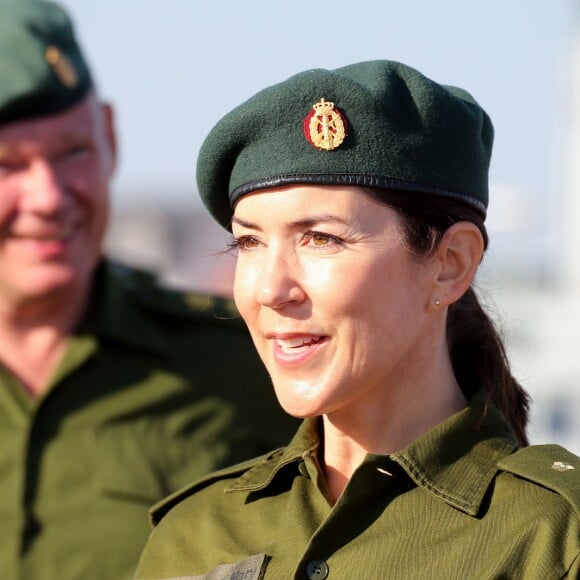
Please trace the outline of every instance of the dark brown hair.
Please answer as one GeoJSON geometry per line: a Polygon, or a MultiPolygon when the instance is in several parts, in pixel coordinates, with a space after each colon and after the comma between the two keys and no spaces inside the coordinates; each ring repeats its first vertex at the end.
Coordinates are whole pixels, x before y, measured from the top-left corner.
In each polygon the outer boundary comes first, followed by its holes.
{"type": "MultiPolygon", "coordinates": [[[[470,287],[460,300],[449,307],[446,327],[447,343],[454,372],[459,385],[468,399],[480,389],[486,390],[488,401],[495,405],[507,419],[521,446],[528,445],[526,430],[529,408],[529,396],[511,373],[503,341],[493,322],[481,305],[474,289],[470,287]]],[[[473,222],[481,231],[486,249],[488,244],[488,236],[482,217],[478,211],[461,202],[448,198],[425,194],[373,189],[364,189],[373,197],[399,212],[405,229],[405,240],[410,252],[419,259],[431,256],[438,246],[446,230],[452,225],[460,221],[473,222]]]]}

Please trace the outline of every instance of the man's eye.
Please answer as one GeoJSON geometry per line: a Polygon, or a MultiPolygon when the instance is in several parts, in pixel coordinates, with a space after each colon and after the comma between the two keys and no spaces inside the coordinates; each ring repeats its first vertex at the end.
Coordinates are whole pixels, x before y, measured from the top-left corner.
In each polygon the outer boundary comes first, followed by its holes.
{"type": "Polygon", "coordinates": [[[26,163],[22,161],[15,160],[11,160],[5,159],[7,160],[0,160],[0,174],[4,174],[13,173],[22,170],[26,167],[26,163]]]}
{"type": "Polygon", "coordinates": [[[66,161],[75,159],[83,156],[89,153],[91,150],[90,146],[83,144],[76,144],[68,147],[62,150],[55,155],[54,158],[57,161],[66,161]]]}
{"type": "Polygon", "coordinates": [[[90,151],[90,147],[86,145],[75,145],[77,146],[70,147],[67,152],[69,157],[74,157],[86,154],[90,151]]]}

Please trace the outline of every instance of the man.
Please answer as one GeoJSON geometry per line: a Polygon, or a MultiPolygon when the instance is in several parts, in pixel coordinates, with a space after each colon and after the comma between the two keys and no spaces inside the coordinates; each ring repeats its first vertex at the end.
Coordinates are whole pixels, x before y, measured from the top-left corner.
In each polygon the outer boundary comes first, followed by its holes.
{"type": "Polygon", "coordinates": [[[167,291],[157,287],[150,276],[107,262],[100,253],[109,213],[109,183],[116,165],[116,148],[112,109],[100,102],[67,15],[57,6],[41,0],[0,0],[0,577],[8,579],[116,579],[130,577],[148,534],[148,506],[209,470],[264,452],[287,441],[295,424],[278,409],[267,378],[242,325],[228,301],[167,291]]]}

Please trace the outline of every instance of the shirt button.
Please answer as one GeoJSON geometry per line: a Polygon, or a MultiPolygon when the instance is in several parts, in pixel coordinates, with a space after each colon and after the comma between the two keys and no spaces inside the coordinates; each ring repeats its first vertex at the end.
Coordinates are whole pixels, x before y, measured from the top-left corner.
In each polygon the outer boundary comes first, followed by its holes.
{"type": "Polygon", "coordinates": [[[298,466],[298,469],[301,475],[308,477],[309,477],[308,470],[306,465],[304,461],[301,461],[298,466]]]}
{"type": "Polygon", "coordinates": [[[322,560],[313,560],[306,565],[306,575],[309,580],[323,580],[327,578],[329,573],[329,569],[327,564],[322,560]]]}
{"type": "Polygon", "coordinates": [[[26,523],[24,529],[24,536],[29,539],[33,538],[39,534],[41,530],[41,526],[39,521],[33,516],[29,515],[27,518],[26,523]]]}

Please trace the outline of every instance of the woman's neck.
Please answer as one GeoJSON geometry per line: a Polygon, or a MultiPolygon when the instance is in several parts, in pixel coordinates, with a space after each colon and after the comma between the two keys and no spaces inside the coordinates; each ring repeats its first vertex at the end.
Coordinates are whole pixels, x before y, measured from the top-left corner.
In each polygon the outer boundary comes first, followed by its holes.
{"type": "Polygon", "coordinates": [[[323,417],[324,451],[322,459],[328,482],[331,500],[336,502],[356,468],[360,465],[367,453],[390,454],[401,450],[429,430],[463,408],[466,402],[453,374],[450,361],[446,355],[437,369],[433,368],[423,380],[414,379],[399,382],[396,386],[382,388],[380,398],[375,396],[364,404],[353,405],[323,417]]]}

